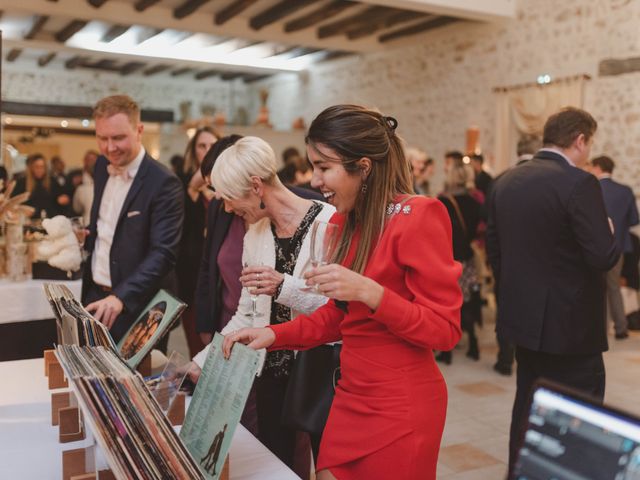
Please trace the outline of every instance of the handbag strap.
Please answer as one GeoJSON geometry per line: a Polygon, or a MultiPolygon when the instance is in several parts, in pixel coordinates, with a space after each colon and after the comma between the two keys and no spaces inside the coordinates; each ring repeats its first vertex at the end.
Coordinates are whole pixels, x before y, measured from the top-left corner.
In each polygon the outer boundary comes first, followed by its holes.
{"type": "Polygon", "coordinates": [[[450,202],[455,210],[457,219],[461,226],[466,237],[468,237],[468,231],[464,217],[463,217],[458,203],[453,195],[447,193],[444,195],[450,202]]]}

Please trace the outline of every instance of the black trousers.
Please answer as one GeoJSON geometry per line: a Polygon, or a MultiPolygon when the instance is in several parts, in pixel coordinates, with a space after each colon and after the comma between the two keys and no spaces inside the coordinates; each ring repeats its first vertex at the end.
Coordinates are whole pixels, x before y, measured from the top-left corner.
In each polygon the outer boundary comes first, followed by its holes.
{"type": "Polygon", "coordinates": [[[281,378],[275,378],[264,374],[255,380],[258,427],[258,439],[274,454],[284,463],[292,469],[294,465],[294,459],[296,436],[296,430],[284,426],[281,421],[282,409],[289,377],[281,378]]]}
{"type": "Polygon", "coordinates": [[[505,339],[500,335],[496,333],[496,337],[499,349],[498,349],[496,365],[504,369],[511,369],[513,364],[514,358],[514,348],[512,344],[505,339]]]}
{"type": "Polygon", "coordinates": [[[581,391],[601,401],[604,397],[605,389],[605,371],[602,353],[581,355],[560,355],[534,351],[516,346],[515,353],[517,364],[517,387],[512,414],[509,447],[509,467],[510,477],[513,470],[528,420],[528,410],[532,386],[538,378],[545,378],[581,391]]]}

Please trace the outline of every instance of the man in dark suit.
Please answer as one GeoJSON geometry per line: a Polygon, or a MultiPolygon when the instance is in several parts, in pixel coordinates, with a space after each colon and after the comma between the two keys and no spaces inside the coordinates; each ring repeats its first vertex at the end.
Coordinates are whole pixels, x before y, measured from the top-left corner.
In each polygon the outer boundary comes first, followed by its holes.
{"type": "Polygon", "coordinates": [[[527,420],[527,407],[532,385],[541,376],[581,390],[600,399],[604,397],[605,375],[602,353],[607,347],[604,289],[604,273],[616,265],[619,255],[606,213],[599,182],[594,177],[580,168],[587,163],[597,124],[589,113],[575,108],[567,108],[551,116],[545,124],[542,149],[537,152],[533,159],[505,173],[492,189],[487,234],[487,251],[498,285],[497,333],[516,346],[517,390],[513,408],[510,439],[510,472],[513,467],[522,433],[527,420]]]}
{"type": "MultiPolygon", "coordinates": [[[[591,160],[591,172],[599,179],[608,216],[612,219],[614,227],[614,234],[618,248],[623,254],[630,253],[632,249],[631,239],[629,231],[630,227],[639,223],[639,217],[634,193],[628,186],[618,183],[611,178],[615,165],[612,159],[606,156],[601,156],[591,160]]],[[[614,325],[616,339],[624,339],[628,337],[628,323],[624,310],[620,284],[624,255],[621,255],[620,259],[612,269],[606,275],[606,286],[608,313],[614,325]]]]}
{"type": "Polygon", "coordinates": [[[173,273],[183,220],[183,197],[181,184],[178,178],[146,153],[141,141],[143,128],[138,105],[128,96],[118,95],[101,99],[94,108],[97,142],[102,155],[96,162],[94,176],[94,198],[86,247],[90,255],[83,275],[82,300],[96,319],[108,327],[115,341],[119,340],[152,297],[161,288],[170,288],[176,282],[173,273]]]}

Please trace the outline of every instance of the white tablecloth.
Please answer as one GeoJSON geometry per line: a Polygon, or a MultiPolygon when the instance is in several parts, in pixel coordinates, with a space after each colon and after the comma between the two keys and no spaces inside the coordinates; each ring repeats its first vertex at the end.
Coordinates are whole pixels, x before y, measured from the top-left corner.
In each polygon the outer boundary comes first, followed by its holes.
{"type": "Polygon", "coordinates": [[[66,285],[73,293],[76,298],[80,299],[81,291],[81,280],[58,282],[54,282],[50,280],[28,280],[21,282],[11,282],[3,278],[0,282],[0,324],[4,323],[21,322],[51,318],[55,318],[52,309],[46,298],[43,287],[43,283],[61,283],[66,285]]]}
{"type": "MultiPolygon", "coordinates": [[[[51,408],[50,403],[51,393],[48,389],[44,374],[43,359],[0,362],[0,378],[2,382],[0,389],[0,479],[42,480],[62,478],[61,451],[87,446],[88,440],[64,444],[58,443],[58,428],[50,425],[51,408]]],[[[241,425],[237,426],[230,452],[230,478],[236,480],[295,480],[299,478],[241,425]]]]}

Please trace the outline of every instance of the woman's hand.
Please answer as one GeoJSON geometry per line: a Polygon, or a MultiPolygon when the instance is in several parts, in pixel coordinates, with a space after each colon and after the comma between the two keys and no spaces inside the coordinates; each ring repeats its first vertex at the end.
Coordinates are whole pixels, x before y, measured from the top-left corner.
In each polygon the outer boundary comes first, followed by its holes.
{"type": "Polygon", "coordinates": [[[240,342],[255,350],[267,348],[273,344],[275,340],[275,333],[268,327],[262,328],[244,328],[234,332],[225,335],[222,347],[223,354],[226,359],[230,358],[232,346],[237,342],[240,342]]]}
{"type": "Polygon", "coordinates": [[[267,266],[252,266],[242,269],[240,280],[243,287],[248,288],[251,294],[258,295],[264,295],[275,296],[278,288],[284,279],[284,275],[272,268],[267,266]]]}
{"type": "Polygon", "coordinates": [[[368,278],[337,264],[329,264],[312,269],[305,273],[306,284],[316,288],[318,293],[337,300],[348,301],[359,301],[366,304],[371,310],[376,310],[381,302],[384,291],[383,287],[372,279],[368,278]]]}

